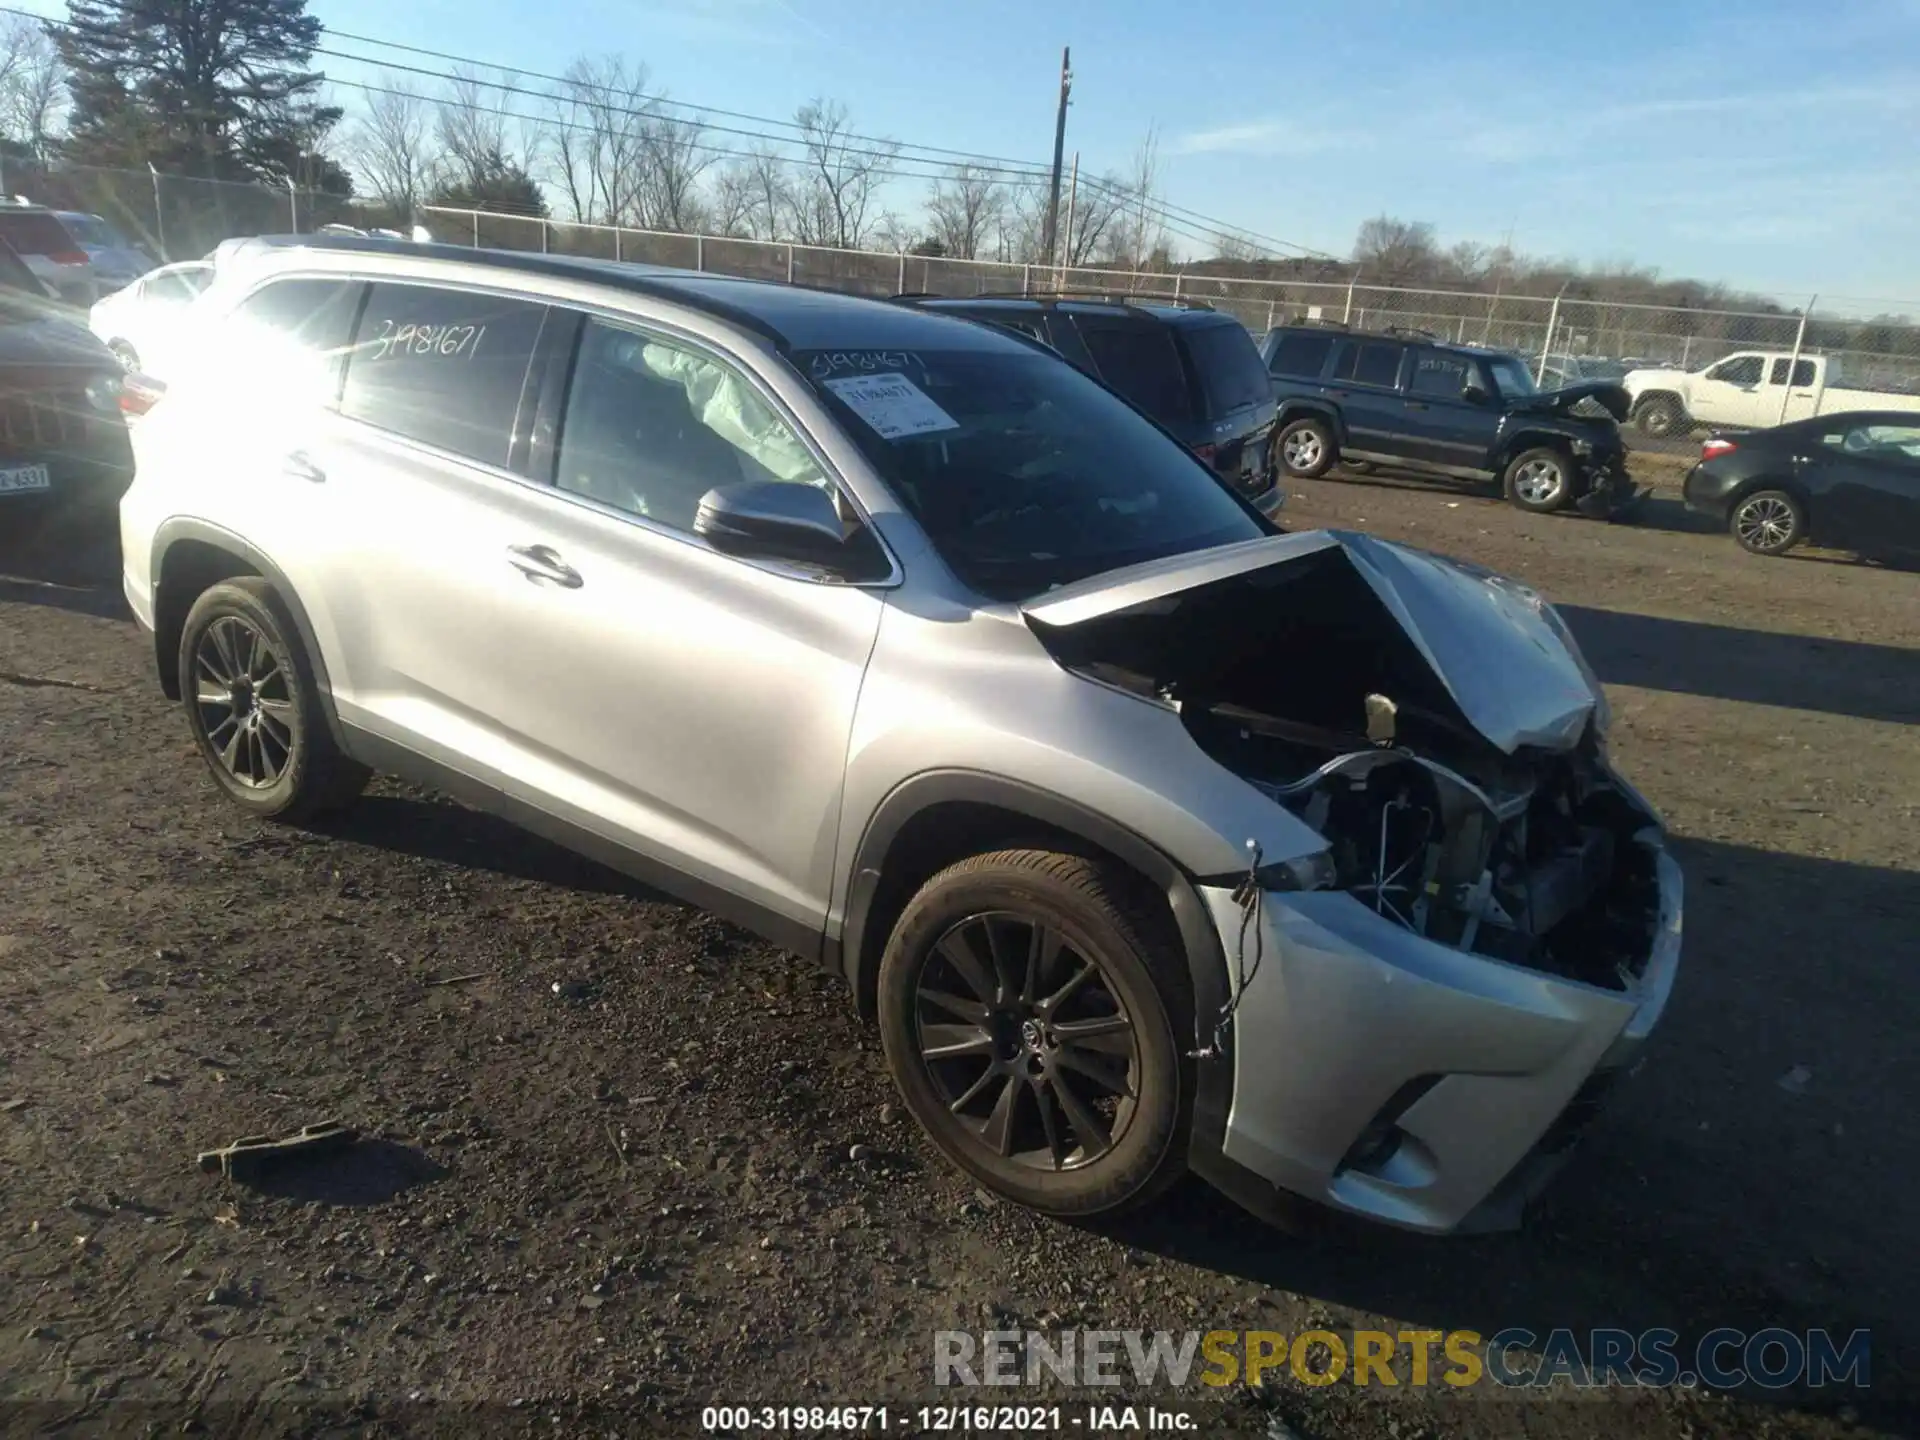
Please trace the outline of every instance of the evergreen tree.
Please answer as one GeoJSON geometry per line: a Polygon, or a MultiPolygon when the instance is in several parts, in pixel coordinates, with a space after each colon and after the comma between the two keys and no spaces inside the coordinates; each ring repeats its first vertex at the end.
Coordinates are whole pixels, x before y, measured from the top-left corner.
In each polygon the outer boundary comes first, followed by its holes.
{"type": "Polygon", "coordinates": [[[453,167],[429,195],[429,204],[453,208],[478,210],[545,218],[548,214],[548,207],[540,186],[524,168],[496,150],[476,156],[465,164],[453,167]]]}
{"type": "Polygon", "coordinates": [[[82,163],[167,170],[223,179],[252,179],[284,184],[289,166],[313,166],[319,138],[338,120],[341,111],[317,100],[323,76],[306,68],[322,28],[305,10],[305,0],[69,0],[69,23],[53,33],[69,74],[72,105],[66,149],[69,157],[82,163]]]}

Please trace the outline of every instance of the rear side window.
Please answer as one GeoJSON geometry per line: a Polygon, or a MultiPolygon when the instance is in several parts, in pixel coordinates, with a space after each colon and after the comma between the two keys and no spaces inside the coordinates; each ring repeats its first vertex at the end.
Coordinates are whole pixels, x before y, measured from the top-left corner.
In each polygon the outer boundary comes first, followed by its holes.
{"type": "Polygon", "coordinates": [[[54,215],[44,212],[7,212],[0,209],[0,236],[22,254],[45,255],[77,251],[80,246],[54,215]]]}
{"type": "Polygon", "coordinates": [[[1185,327],[1181,332],[1212,419],[1247,406],[1272,400],[1271,380],[1247,331],[1236,322],[1185,327]]]}
{"type": "Polygon", "coordinates": [[[1195,417],[1185,371],[1169,331],[1158,325],[1103,325],[1081,322],[1078,329],[1103,381],[1141,410],[1163,423],[1191,422],[1195,417]]]}
{"type": "Polygon", "coordinates": [[[1400,345],[1351,342],[1343,346],[1336,363],[1334,378],[1374,386],[1393,387],[1396,383],[1405,347],[1400,345]]]}
{"type": "Polygon", "coordinates": [[[1792,385],[1798,387],[1813,386],[1815,366],[1811,360],[1790,361],[1784,358],[1773,360],[1769,383],[1775,385],[1786,385],[1789,364],[1792,364],[1792,385]]]}
{"type": "Polygon", "coordinates": [[[1463,357],[1439,351],[1416,351],[1415,363],[1408,384],[1408,393],[1428,398],[1460,399],[1469,377],[1469,364],[1463,357]]]}
{"type": "Polygon", "coordinates": [[[1318,334],[1283,334],[1276,347],[1269,369],[1272,375],[1300,378],[1318,378],[1334,343],[1334,336],[1318,334]]]}
{"type": "Polygon", "coordinates": [[[539,304],[474,292],[403,284],[374,284],[357,330],[340,409],[349,417],[483,463],[505,466],[522,390],[546,310],[539,304]]]}

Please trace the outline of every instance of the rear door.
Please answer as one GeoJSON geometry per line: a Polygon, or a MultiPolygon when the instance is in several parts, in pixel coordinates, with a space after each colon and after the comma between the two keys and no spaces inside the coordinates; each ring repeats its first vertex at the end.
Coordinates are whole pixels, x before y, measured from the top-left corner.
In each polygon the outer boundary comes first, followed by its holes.
{"type": "Polygon", "coordinates": [[[1356,337],[1340,340],[1327,383],[1327,394],[1341,408],[1347,432],[1342,448],[1395,459],[1415,459],[1416,438],[1409,433],[1400,384],[1408,347],[1401,341],[1356,337]]]}
{"type": "Polygon", "coordinates": [[[1810,526],[1817,541],[1861,550],[1920,549],[1920,420],[1896,422],[1891,419],[1838,425],[1822,433],[1809,463],[1817,466],[1826,482],[1823,493],[1816,492],[1811,507],[1810,526]]]}
{"type": "Polygon", "coordinates": [[[1500,425],[1500,408],[1494,403],[1469,404],[1463,391],[1471,381],[1492,397],[1494,389],[1476,361],[1467,355],[1420,346],[1412,346],[1405,381],[1407,452],[1414,460],[1448,470],[1483,471],[1500,425]]]}
{"type": "Polygon", "coordinates": [[[1762,406],[1763,424],[1789,423],[1814,417],[1818,393],[1815,361],[1809,358],[1778,357],[1770,363],[1762,406]]]}

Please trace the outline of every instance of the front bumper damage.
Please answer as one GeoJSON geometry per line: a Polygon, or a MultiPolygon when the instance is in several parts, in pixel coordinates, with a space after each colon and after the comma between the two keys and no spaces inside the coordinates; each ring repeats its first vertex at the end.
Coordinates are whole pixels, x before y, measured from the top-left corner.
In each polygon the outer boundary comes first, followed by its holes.
{"type": "MultiPolygon", "coordinates": [[[[1621,990],[1582,983],[1440,944],[1407,930],[1343,891],[1265,892],[1241,965],[1260,952],[1234,1008],[1230,1046],[1234,1090],[1221,1152],[1268,1186],[1399,1227],[1434,1233],[1512,1229],[1564,1159],[1603,1093],[1632,1068],[1667,1002],[1677,972],[1682,932],[1683,878],[1651,827],[1635,840],[1653,850],[1660,892],[1657,927],[1642,970],[1621,990]]],[[[1230,890],[1210,887],[1202,895],[1234,960],[1242,929],[1243,909],[1230,890]]],[[[1261,1208],[1244,1188],[1235,1198],[1261,1208]]]]}

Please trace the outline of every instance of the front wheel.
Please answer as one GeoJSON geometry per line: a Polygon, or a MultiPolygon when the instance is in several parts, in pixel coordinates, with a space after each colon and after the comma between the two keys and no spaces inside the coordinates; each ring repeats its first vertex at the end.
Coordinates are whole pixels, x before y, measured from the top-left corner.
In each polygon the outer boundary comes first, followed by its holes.
{"type": "Polygon", "coordinates": [[[1637,413],[1636,421],[1642,433],[1655,438],[1663,438],[1681,431],[1685,426],[1686,416],[1677,401],[1668,396],[1655,396],[1644,402],[1637,413]]]}
{"type": "Polygon", "coordinates": [[[1761,490],[1744,497],[1734,507],[1729,518],[1729,528],[1734,538],[1743,548],[1756,555],[1773,556],[1783,554],[1801,542],[1805,535],[1806,523],[1803,508],[1793,496],[1781,490],[1761,490]]]}
{"type": "Polygon", "coordinates": [[[1124,876],[1090,858],[1020,849],[971,857],[933,876],[905,908],[880,963],[878,1006],[883,1049],[907,1107],[945,1155],[997,1193],[1052,1216],[1085,1218],[1148,1200],[1182,1173],[1191,1088],[1174,1036],[1192,1030],[1183,972],[1166,925],[1132,897],[1124,876]]]}
{"type": "Polygon", "coordinates": [[[1573,498],[1575,483],[1574,463],[1566,454],[1550,448],[1538,447],[1524,452],[1515,458],[1506,470],[1504,484],[1506,498],[1517,507],[1535,513],[1549,513],[1564,508],[1573,498]]]}
{"type": "Polygon", "coordinates": [[[327,726],[311,664],[283,602],[266,580],[243,576],[217,584],[200,595],[189,612],[182,631],[177,674],[189,728],[216,784],[235,804],[262,818],[299,821],[348,804],[365,785],[370,772],[338,749],[327,726]]]}
{"type": "Polygon", "coordinates": [[[1282,466],[1287,474],[1299,478],[1317,478],[1330,468],[1337,457],[1337,445],[1331,429],[1326,421],[1312,416],[1293,421],[1282,429],[1277,441],[1282,466]]]}

